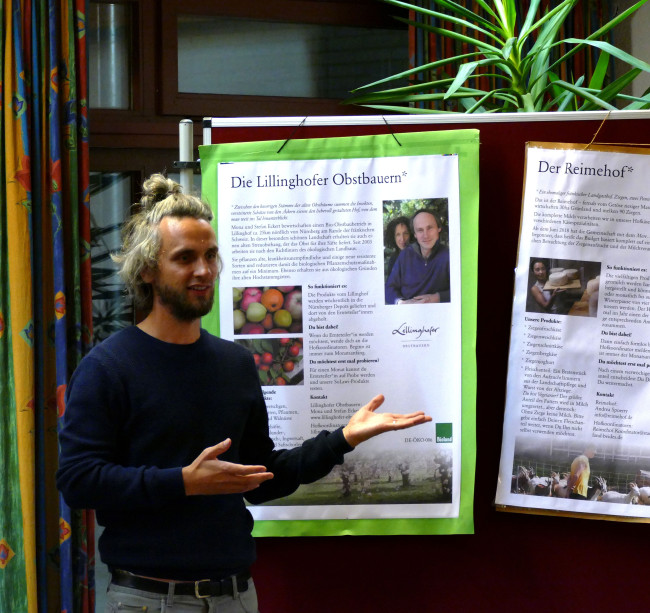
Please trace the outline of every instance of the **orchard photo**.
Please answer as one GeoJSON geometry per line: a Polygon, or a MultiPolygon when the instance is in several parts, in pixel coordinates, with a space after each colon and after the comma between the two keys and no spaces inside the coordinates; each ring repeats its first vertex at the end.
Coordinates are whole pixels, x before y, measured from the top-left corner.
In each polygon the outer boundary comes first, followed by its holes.
{"type": "Polygon", "coordinates": [[[302,352],[303,344],[302,338],[295,338],[284,337],[278,338],[240,339],[234,341],[252,351],[259,378],[262,386],[271,386],[298,385],[304,383],[303,358],[302,352]]]}

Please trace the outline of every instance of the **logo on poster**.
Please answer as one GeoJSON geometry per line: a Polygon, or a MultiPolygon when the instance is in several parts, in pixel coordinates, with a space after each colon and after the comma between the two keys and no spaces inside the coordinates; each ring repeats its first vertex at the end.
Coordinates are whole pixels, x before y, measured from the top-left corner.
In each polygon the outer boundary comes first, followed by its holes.
{"type": "Polygon", "coordinates": [[[436,423],[436,443],[453,443],[453,423],[436,423]]]}
{"type": "Polygon", "coordinates": [[[439,329],[439,327],[430,326],[426,326],[412,327],[406,323],[402,323],[400,326],[392,331],[393,335],[397,334],[401,336],[409,336],[418,335],[414,336],[415,340],[419,339],[426,334],[432,337],[439,329]]]}

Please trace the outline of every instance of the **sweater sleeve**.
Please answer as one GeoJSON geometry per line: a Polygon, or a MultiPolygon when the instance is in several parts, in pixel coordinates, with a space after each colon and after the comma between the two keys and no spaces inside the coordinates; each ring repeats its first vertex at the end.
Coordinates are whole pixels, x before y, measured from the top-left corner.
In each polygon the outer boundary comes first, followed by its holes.
{"type": "Polygon", "coordinates": [[[398,299],[403,298],[401,291],[401,263],[403,259],[400,253],[386,281],[385,288],[385,303],[388,305],[394,305],[398,299]]]}
{"type": "Polygon", "coordinates": [[[185,496],[181,468],[158,468],[154,466],[124,466],[119,463],[119,433],[127,406],[121,383],[112,374],[115,370],[91,356],[87,356],[79,365],[71,379],[66,392],[66,405],[62,428],[59,434],[60,452],[57,484],[67,504],[74,508],[111,509],[137,508],[151,509],[166,505],[185,496]]]}
{"type": "Polygon", "coordinates": [[[266,463],[267,469],[274,473],[274,478],[265,482],[258,488],[244,495],[250,503],[257,504],[289,495],[295,491],[301,484],[313,482],[327,475],[335,466],[343,463],[345,454],[353,450],[344,438],[341,427],[333,432],[323,431],[315,437],[307,440],[299,447],[288,450],[275,450],[270,454],[266,463]]]}
{"type": "Polygon", "coordinates": [[[261,464],[274,474],[274,478],[265,482],[259,487],[244,496],[251,502],[257,504],[292,494],[301,484],[311,483],[327,475],[337,465],[343,463],[345,454],[353,450],[344,437],[342,427],[332,432],[322,431],[317,436],[304,441],[301,446],[291,449],[275,449],[268,430],[268,415],[251,355],[250,364],[259,392],[255,409],[249,418],[241,444],[241,461],[246,464],[261,464]]]}

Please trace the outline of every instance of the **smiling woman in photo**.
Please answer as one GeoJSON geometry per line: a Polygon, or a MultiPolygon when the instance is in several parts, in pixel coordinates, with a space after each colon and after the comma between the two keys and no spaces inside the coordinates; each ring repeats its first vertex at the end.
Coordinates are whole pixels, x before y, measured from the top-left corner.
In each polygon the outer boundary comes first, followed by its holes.
{"type": "Polygon", "coordinates": [[[549,264],[545,259],[533,258],[530,264],[530,269],[533,274],[535,279],[535,283],[530,289],[530,293],[535,305],[538,307],[540,312],[553,313],[557,312],[557,306],[555,302],[558,292],[563,290],[554,289],[553,291],[543,289],[548,280],[548,276],[549,264]]]}
{"type": "Polygon", "coordinates": [[[412,239],[410,228],[410,222],[408,218],[404,216],[400,216],[391,220],[386,227],[385,236],[385,246],[390,249],[394,250],[389,259],[385,275],[389,275],[401,251],[411,243],[412,239]]]}

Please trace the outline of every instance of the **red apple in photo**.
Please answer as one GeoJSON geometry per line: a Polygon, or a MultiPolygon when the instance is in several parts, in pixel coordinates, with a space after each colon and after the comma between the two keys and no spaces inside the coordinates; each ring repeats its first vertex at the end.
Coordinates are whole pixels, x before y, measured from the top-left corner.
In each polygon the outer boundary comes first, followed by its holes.
{"type": "Polygon", "coordinates": [[[261,301],[262,293],[260,288],[251,287],[244,290],[242,299],[240,307],[243,311],[247,311],[248,307],[253,303],[261,301]]]}
{"type": "Polygon", "coordinates": [[[284,293],[287,293],[294,289],[295,286],[280,286],[276,288],[284,293]]]}
{"type": "Polygon", "coordinates": [[[264,328],[261,324],[257,323],[247,322],[241,329],[240,334],[263,334],[266,332],[264,328]]]}
{"type": "Polygon", "coordinates": [[[291,314],[293,320],[302,320],[302,291],[298,289],[291,292],[286,296],[284,304],[284,309],[288,310],[291,314]]]}

